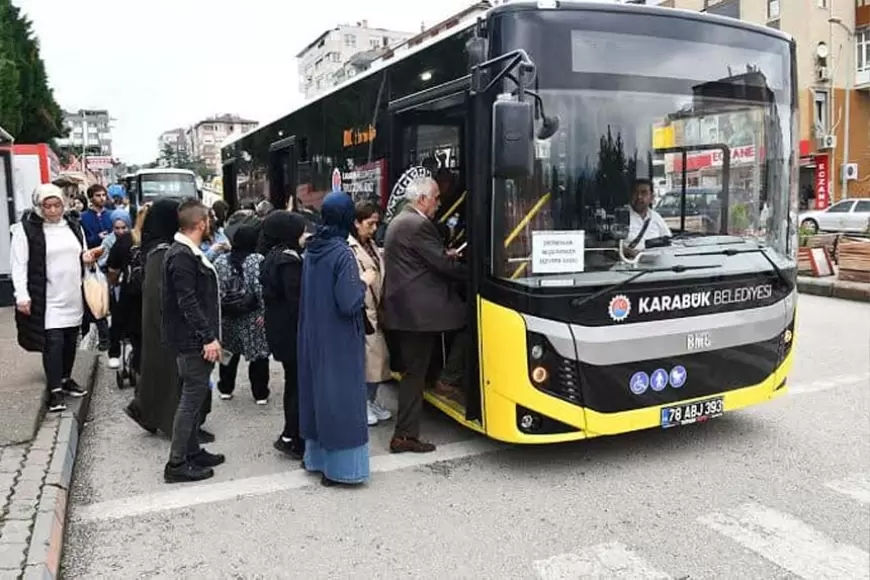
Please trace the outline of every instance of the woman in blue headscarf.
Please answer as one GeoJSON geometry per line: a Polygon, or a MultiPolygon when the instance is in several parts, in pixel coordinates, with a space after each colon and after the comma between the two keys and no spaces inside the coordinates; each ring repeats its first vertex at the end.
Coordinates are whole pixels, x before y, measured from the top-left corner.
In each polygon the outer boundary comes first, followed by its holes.
{"type": "Polygon", "coordinates": [[[369,479],[369,458],[366,408],[367,394],[365,379],[365,326],[363,312],[366,284],[347,241],[355,219],[355,205],[350,196],[342,192],[332,192],[324,198],[321,212],[322,224],[308,243],[303,262],[298,336],[300,433],[305,442],[304,468],[310,472],[322,474],[322,485],[360,485],[369,479]]]}

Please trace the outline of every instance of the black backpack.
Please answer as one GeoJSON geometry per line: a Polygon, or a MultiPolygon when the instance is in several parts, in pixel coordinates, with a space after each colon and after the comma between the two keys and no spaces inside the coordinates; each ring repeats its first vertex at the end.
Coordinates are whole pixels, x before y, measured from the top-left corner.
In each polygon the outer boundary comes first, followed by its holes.
{"type": "Polygon", "coordinates": [[[126,293],[131,296],[141,296],[143,290],[143,286],[145,273],[145,256],[139,246],[133,246],[130,251],[130,258],[122,277],[122,284],[126,293]]]}
{"type": "Polygon", "coordinates": [[[240,317],[251,313],[257,310],[259,303],[257,298],[254,294],[250,292],[245,283],[244,276],[241,268],[229,260],[229,264],[231,269],[231,276],[223,283],[224,293],[221,303],[221,312],[222,316],[232,317],[240,317]]]}

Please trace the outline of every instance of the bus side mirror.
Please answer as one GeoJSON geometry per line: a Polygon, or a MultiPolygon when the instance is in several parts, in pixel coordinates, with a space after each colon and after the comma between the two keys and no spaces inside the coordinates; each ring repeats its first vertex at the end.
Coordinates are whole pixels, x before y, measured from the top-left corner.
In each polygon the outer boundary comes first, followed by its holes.
{"type": "Polygon", "coordinates": [[[524,179],[534,175],[534,108],[531,102],[517,101],[501,96],[493,105],[493,148],[492,152],[493,176],[497,179],[524,179]]]}

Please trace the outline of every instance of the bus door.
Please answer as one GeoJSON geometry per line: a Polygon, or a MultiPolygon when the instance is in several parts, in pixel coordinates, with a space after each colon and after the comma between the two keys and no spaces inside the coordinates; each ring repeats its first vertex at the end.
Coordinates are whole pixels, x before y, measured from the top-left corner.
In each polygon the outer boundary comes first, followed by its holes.
{"type": "MultiPolygon", "coordinates": [[[[389,106],[391,134],[389,165],[391,193],[385,212],[385,223],[401,211],[404,181],[417,174],[426,173],[432,176],[439,185],[441,206],[434,220],[447,249],[456,249],[466,244],[472,245],[473,229],[467,219],[469,192],[467,188],[469,165],[466,142],[467,96],[467,79],[460,79],[391,102],[389,106]]],[[[473,340],[466,355],[465,399],[454,401],[438,398],[437,403],[445,412],[468,421],[482,422],[477,342],[473,340]]],[[[461,292],[469,306],[469,328],[476,337],[476,292],[470,281],[461,292]]],[[[445,333],[442,337],[440,355],[434,359],[431,376],[444,365],[455,334],[445,333]]]]}
{"type": "Polygon", "coordinates": [[[237,162],[236,158],[231,158],[223,161],[222,168],[222,191],[224,200],[233,211],[239,208],[239,199],[237,187],[237,162]]]}
{"type": "Polygon", "coordinates": [[[296,137],[292,136],[270,144],[269,152],[269,200],[276,209],[295,209],[297,176],[296,137]]]}

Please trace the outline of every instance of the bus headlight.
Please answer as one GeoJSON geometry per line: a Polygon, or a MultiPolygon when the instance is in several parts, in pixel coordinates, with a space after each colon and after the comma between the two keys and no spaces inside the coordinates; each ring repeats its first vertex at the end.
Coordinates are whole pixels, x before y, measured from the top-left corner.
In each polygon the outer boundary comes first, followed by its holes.
{"type": "Polygon", "coordinates": [[[542,366],[538,366],[533,368],[531,372],[531,377],[534,382],[540,385],[546,382],[549,376],[549,374],[546,368],[542,366]]]}
{"type": "Polygon", "coordinates": [[[544,355],[544,347],[539,344],[535,344],[530,350],[530,354],[532,359],[538,361],[542,359],[544,355]]]}

